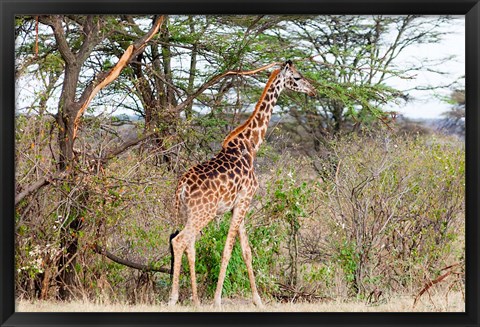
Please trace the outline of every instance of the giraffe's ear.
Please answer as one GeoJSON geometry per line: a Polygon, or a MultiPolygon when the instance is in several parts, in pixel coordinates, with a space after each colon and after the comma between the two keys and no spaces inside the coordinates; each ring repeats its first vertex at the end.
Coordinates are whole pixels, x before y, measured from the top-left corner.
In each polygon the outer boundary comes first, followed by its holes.
{"type": "Polygon", "coordinates": [[[282,67],[284,70],[288,70],[293,64],[291,60],[287,60],[283,65],[283,67],[282,67]]]}
{"type": "Polygon", "coordinates": [[[288,72],[291,68],[293,64],[291,60],[287,60],[282,66],[282,73],[284,74],[288,72]]]}

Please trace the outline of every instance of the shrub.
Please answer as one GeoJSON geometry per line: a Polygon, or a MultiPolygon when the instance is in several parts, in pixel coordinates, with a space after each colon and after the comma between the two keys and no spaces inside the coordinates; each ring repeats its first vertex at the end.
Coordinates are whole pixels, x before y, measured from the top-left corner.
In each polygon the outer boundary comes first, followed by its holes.
{"type": "MultiPolygon", "coordinates": [[[[257,284],[264,296],[276,292],[280,282],[299,288],[308,288],[332,297],[347,295],[363,298],[377,287],[384,292],[409,292],[421,290],[427,279],[438,275],[441,268],[464,259],[464,234],[465,152],[463,143],[451,138],[436,135],[398,136],[384,131],[375,136],[357,135],[328,140],[314,158],[304,156],[299,148],[292,146],[286,151],[287,141],[271,142],[262,147],[256,165],[260,186],[245,222],[253,255],[253,263],[257,284]]],[[[62,269],[57,260],[67,249],[64,235],[70,235],[78,249],[74,264],[70,268],[75,279],[74,297],[99,300],[99,294],[114,301],[149,302],[167,299],[170,291],[169,275],[139,271],[113,262],[92,250],[92,245],[98,243],[120,257],[135,262],[157,267],[169,267],[168,236],[183,223],[174,219],[173,202],[177,174],[184,170],[180,164],[177,171],[151,160],[159,150],[136,147],[110,161],[100,169],[92,154],[79,155],[74,181],[57,180],[16,206],[16,289],[20,298],[52,298],[58,294],[58,278],[62,269]],[[80,222],[80,228],[69,228],[72,221],[80,222]]],[[[16,119],[16,180],[27,185],[55,168],[50,149],[51,118],[16,119]]],[[[208,225],[197,242],[197,276],[202,296],[213,296],[230,219],[228,215],[208,225]]],[[[228,268],[223,292],[225,296],[244,295],[251,291],[239,244],[235,244],[228,268]]],[[[190,148],[179,152],[178,162],[187,166],[198,161],[212,151],[190,148]]],[[[82,139],[97,140],[99,148],[107,148],[113,141],[96,128],[85,126],[82,139]]],[[[189,274],[182,274],[182,284],[189,286],[189,274]]],[[[192,144],[198,131],[191,131],[192,144]]],[[[84,154],[90,148],[80,143],[84,154]]],[[[205,138],[206,143],[219,140],[205,138]]]]}
{"type": "Polygon", "coordinates": [[[464,149],[462,144],[451,139],[430,137],[412,137],[402,138],[391,135],[381,135],[369,138],[354,136],[335,141],[330,155],[336,158],[327,162],[334,163],[335,167],[328,167],[323,186],[326,196],[321,219],[330,227],[322,240],[330,245],[324,247],[322,251],[333,251],[331,257],[342,268],[350,295],[363,296],[377,287],[387,290],[403,290],[410,287],[417,287],[427,273],[443,267],[451,260],[452,247],[464,223],[464,149]]]}

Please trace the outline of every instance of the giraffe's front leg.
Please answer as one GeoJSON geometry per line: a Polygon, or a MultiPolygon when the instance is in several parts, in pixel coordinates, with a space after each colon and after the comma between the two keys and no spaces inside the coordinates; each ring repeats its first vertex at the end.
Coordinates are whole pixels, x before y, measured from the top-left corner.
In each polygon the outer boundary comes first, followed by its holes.
{"type": "Polygon", "coordinates": [[[237,228],[233,224],[233,217],[232,219],[232,223],[228,232],[225,247],[223,253],[221,265],[219,274],[217,284],[216,290],[214,298],[214,306],[218,308],[221,307],[221,298],[224,280],[226,275],[226,271],[231,255],[237,232],[237,228]]]}
{"type": "Polygon", "coordinates": [[[214,299],[214,307],[221,307],[221,298],[223,287],[224,280],[226,276],[226,270],[230,259],[236,236],[238,232],[239,226],[242,221],[243,220],[249,204],[249,202],[241,202],[234,208],[229,230],[227,235],[225,247],[223,253],[221,265],[215,294],[214,299]]]}
{"type": "Polygon", "coordinates": [[[252,262],[252,256],[251,249],[249,245],[248,238],[244,224],[244,221],[242,221],[239,227],[239,238],[242,251],[242,256],[246,265],[252,292],[252,298],[253,302],[257,307],[261,308],[265,307],[263,305],[256,286],[255,279],[253,271],[252,262]]]}

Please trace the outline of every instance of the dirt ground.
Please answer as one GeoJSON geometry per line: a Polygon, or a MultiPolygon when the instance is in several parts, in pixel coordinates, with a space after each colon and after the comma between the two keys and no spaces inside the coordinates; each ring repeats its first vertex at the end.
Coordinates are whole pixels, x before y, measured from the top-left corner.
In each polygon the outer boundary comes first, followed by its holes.
{"type": "Polygon", "coordinates": [[[256,307],[247,299],[224,299],[220,309],[215,308],[207,301],[197,308],[187,304],[179,304],[172,308],[163,303],[156,305],[146,305],[140,304],[134,305],[114,303],[96,303],[85,301],[59,302],[45,301],[31,301],[21,300],[16,303],[16,312],[173,312],[288,312],[465,312],[465,304],[462,293],[455,293],[450,292],[447,297],[443,294],[424,294],[415,307],[413,307],[414,297],[407,296],[385,299],[376,304],[368,304],[363,301],[354,301],[336,300],[314,303],[290,303],[266,302],[265,307],[261,309],[256,307]]]}

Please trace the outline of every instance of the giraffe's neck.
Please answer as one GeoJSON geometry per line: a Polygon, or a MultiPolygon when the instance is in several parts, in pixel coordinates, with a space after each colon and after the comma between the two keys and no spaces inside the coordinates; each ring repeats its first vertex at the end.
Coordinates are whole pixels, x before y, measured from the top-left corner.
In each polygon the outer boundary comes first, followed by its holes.
{"type": "Polygon", "coordinates": [[[224,149],[228,144],[236,139],[240,141],[249,141],[248,148],[250,148],[255,154],[265,139],[265,135],[272,113],[273,108],[276,103],[278,98],[284,87],[284,82],[279,70],[275,70],[270,76],[268,81],[259,100],[256,105],[255,109],[247,121],[235,129],[224,139],[223,145],[224,149]]]}

